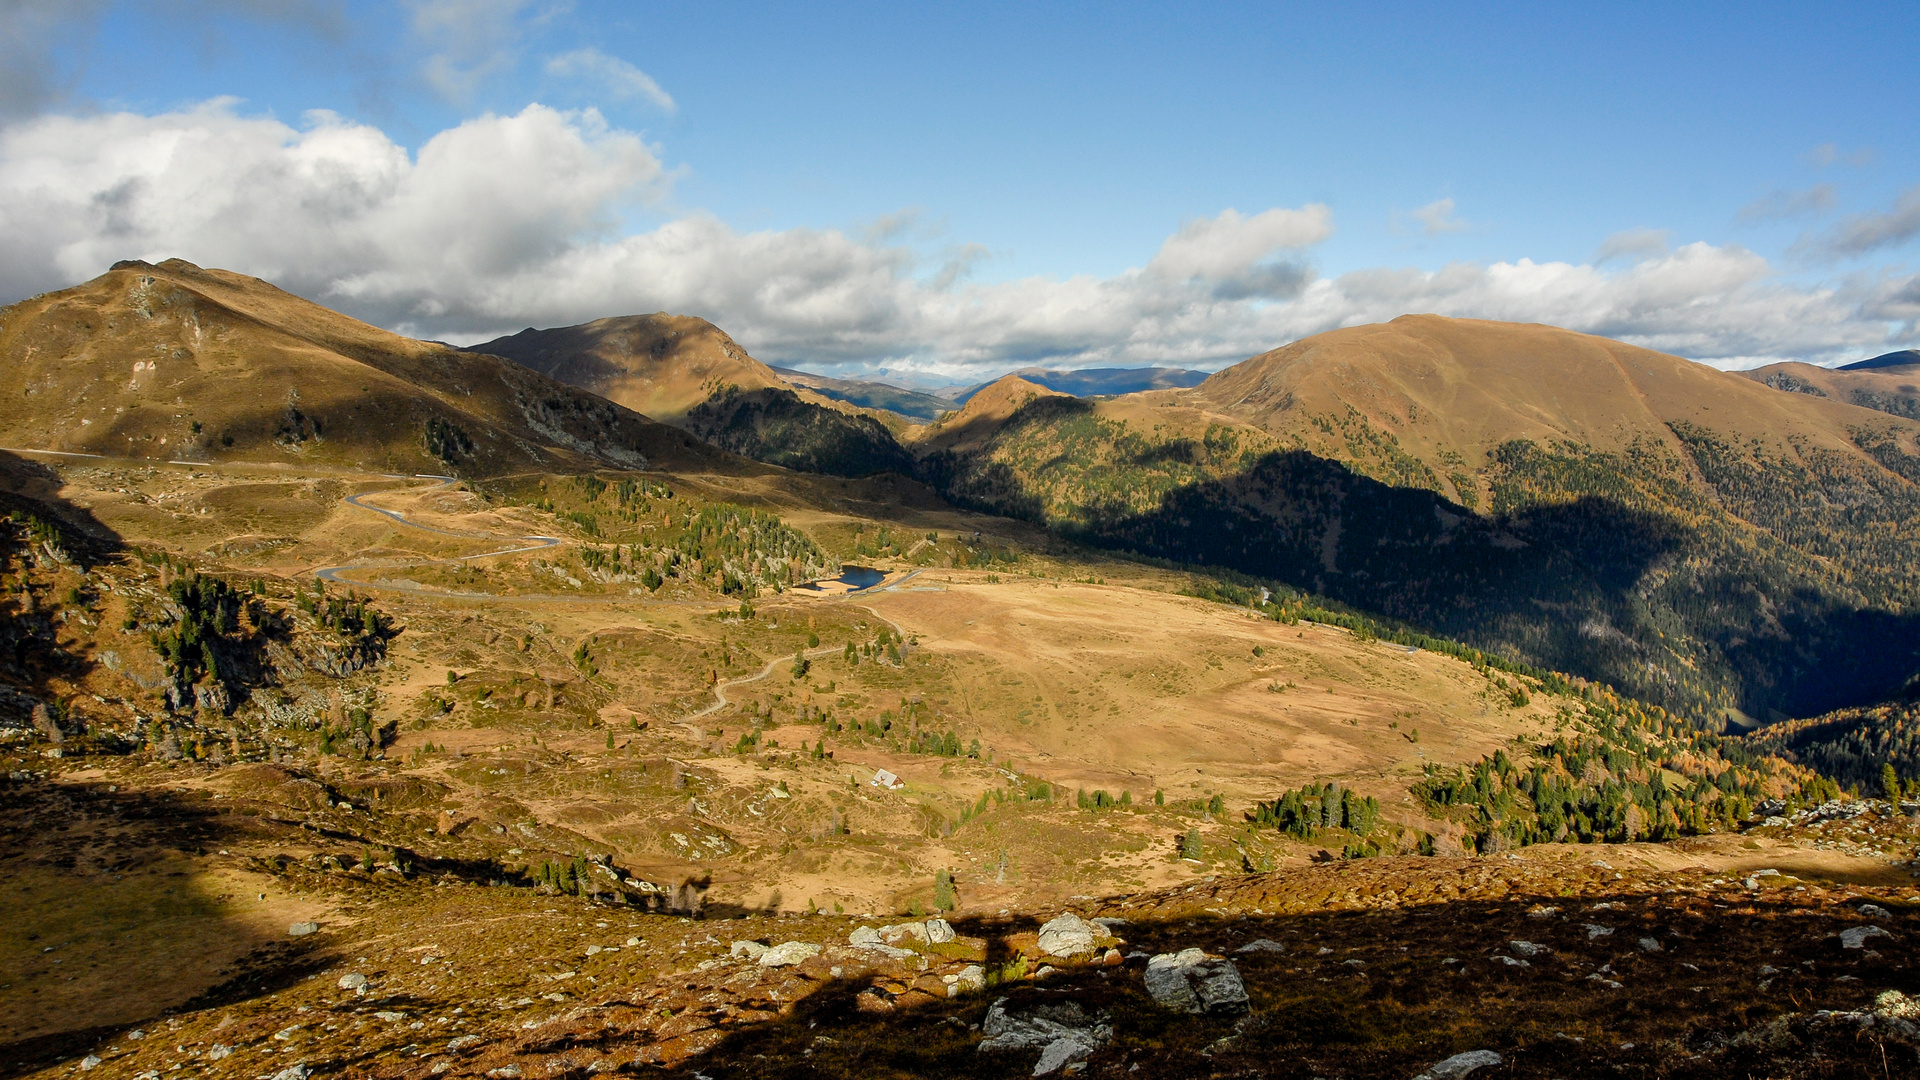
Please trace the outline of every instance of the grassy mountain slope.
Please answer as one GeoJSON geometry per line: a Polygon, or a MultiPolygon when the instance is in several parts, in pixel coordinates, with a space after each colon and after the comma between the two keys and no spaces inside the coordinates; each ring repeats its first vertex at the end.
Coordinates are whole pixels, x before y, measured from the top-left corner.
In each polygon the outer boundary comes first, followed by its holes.
{"type": "Polygon", "coordinates": [[[570,327],[527,331],[471,347],[474,352],[500,356],[664,422],[673,424],[745,456],[795,469],[856,477],[910,468],[883,416],[796,385],[750,355],[721,330],[701,318],[660,313],[608,318],[570,327]]]}
{"type": "Polygon", "coordinates": [[[128,262],[83,285],[23,301],[0,312],[0,363],[13,390],[0,407],[0,445],[161,459],[289,461],[407,473],[452,471],[477,475],[538,468],[674,464],[738,469],[740,463],[645,417],[510,363],[388,333],[241,275],[171,260],[157,266],[128,262]]]}
{"type": "Polygon", "coordinates": [[[1738,373],[1774,389],[1842,402],[1920,421],[1920,353],[1909,351],[1887,355],[1839,369],[1831,369],[1795,362],[1774,364],[1738,373]]]}
{"type": "Polygon", "coordinates": [[[1920,628],[1910,612],[1920,596],[1916,424],[1808,396],[1787,394],[1683,360],[1553,328],[1412,317],[1308,339],[1223,371],[1195,390],[1148,393],[1100,402],[1052,397],[1027,401],[1001,419],[976,421],[965,439],[929,440],[929,476],[955,501],[1026,517],[1093,544],[1232,569],[1318,593],[1539,664],[1607,680],[1637,695],[1706,716],[1732,708],[1759,715],[1812,713],[1881,694],[1920,667],[1920,628]]]}

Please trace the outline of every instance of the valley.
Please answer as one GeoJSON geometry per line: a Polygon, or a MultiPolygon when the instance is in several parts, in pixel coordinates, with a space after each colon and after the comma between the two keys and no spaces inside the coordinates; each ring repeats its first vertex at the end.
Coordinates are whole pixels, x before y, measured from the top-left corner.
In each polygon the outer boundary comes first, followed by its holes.
{"type": "Polygon", "coordinates": [[[145,1076],[1032,1075],[1035,1049],[1104,1075],[1250,1075],[1276,1056],[1315,1075],[1412,1075],[1456,1054],[1497,1048],[1508,1076],[1737,1076],[1775,1060],[1811,1076],[1920,1063],[1906,939],[1915,925],[1920,772],[1903,687],[1920,669],[1913,611],[1914,423],[1552,328],[1415,318],[1307,339],[1204,380],[1156,369],[1148,389],[1090,399],[1009,374],[929,417],[834,398],[763,365],[703,319],[640,315],[459,349],[381,332],[241,276],[176,263],[122,265],[92,283],[6,309],[0,343],[20,394],[0,415],[0,856],[15,917],[0,935],[0,1076],[145,1076]],[[1233,960],[1240,1000],[1187,1015],[1152,992],[1163,966],[1188,947],[1233,960]],[[1045,1040],[975,1045],[1061,1000],[1086,1013],[1045,1040]],[[1528,364],[1579,372],[1587,399],[1536,386],[1528,364]]]}

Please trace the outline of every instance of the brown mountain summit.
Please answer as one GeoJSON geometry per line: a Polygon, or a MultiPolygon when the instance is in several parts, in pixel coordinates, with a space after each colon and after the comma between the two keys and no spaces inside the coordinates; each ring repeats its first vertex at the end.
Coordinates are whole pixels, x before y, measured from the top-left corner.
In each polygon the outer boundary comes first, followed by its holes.
{"type": "Polygon", "coordinates": [[[29,299],[0,311],[0,363],[17,392],[0,410],[0,444],[17,448],[182,460],[281,460],[409,473],[452,471],[475,475],[539,467],[637,466],[664,460],[718,462],[729,457],[629,410],[500,359],[389,333],[280,290],[265,281],[174,259],[160,263],[124,262],[83,285],[29,299]]]}

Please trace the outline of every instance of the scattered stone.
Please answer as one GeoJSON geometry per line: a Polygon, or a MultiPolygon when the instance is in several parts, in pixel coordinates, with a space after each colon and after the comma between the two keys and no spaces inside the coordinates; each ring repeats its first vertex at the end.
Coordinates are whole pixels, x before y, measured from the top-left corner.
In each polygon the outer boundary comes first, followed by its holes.
{"type": "Polygon", "coordinates": [[[985,969],[980,965],[968,965],[959,973],[943,977],[949,997],[957,997],[963,995],[983,992],[986,988],[985,969]]]}
{"type": "Polygon", "coordinates": [[[936,918],[925,921],[924,927],[928,944],[943,944],[952,942],[956,935],[952,926],[944,918],[936,918]]]}
{"type": "Polygon", "coordinates": [[[369,980],[364,974],[356,973],[351,973],[340,977],[337,984],[340,989],[358,992],[363,992],[369,984],[369,980]]]}
{"type": "Polygon", "coordinates": [[[1044,1075],[1085,1057],[1106,1044],[1113,1037],[1109,1013],[1102,1011],[1089,1011],[1076,1002],[1025,1003],[1009,1007],[1009,998],[1002,997],[992,1004],[982,1024],[982,1031],[987,1037],[975,1048],[981,1052],[990,1052],[1040,1048],[1043,1052],[1033,1075],[1044,1075]],[[1060,1043],[1071,1043],[1083,1051],[1076,1055],[1060,1043]]]}
{"type": "Polygon", "coordinates": [[[902,941],[910,938],[924,945],[929,943],[929,935],[927,925],[921,922],[910,922],[882,927],[878,932],[879,936],[886,944],[897,945],[902,941]]]}
{"type": "Polygon", "coordinates": [[[1065,958],[1091,953],[1100,929],[1071,913],[1065,913],[1051,920],[1042,926],[1038,934],[1038,948],[1050,956],[1065,958]]]}
{"type": "Polygon", "coordinates": [[[1637,946],[1641,951],[1651,953],[1664,951],[1664,948],[1660,941],[1652,937],[1640,937],[1637,942],[1637,946]]]}
{"type": "Polygon", "coordinates": [[[447,1050],[457,1052],[479,1044],[484,1040],[478,1035],[469,1034],[459,1036],[449,1041],[447,1045],[447,1050]]]}
{"type": "Polygon", "coordinates": [[[1530,962],[1523,959],[1518,959],[1501,954],[1495,954],[1491,960],[1509,967],[1531,967],[1530,962]]]}
{"type": "Polygon", "coordinates": [[[603,947],[597,944],[587,946],[584,954],[590,957],[599,954],[604,951],[603,947]]]}
{"type": "Polygon", "coordinates": [[[1037,1077],[1048,1075],[1068,1065],[1082,1061],[1091,1055],[1092,1049],[1083,1042],[1072,1038],[1060,1038],[1044,1047],[1031,1075],[1037,1077]]]}
{"type": "Polygon", "coordinates": [[[232,1054],[234,1048],[230,1045],[224,1044],[214,1044],[209,1050],[207,1056],[210,1061],[215,1061],[222,1060],[232,1054]]]}
{"type": "Polygon", "coordinates": [[[1088,921],[1093,925],[1098,926],[1112,935],[1118,935],[1121,929],[1129,925],[1129,921],[1125,919],[1116,917],[1098,917],[1088,921]]]}
{"type": "Polygon", "coordinates": [[[1893,938],[1892,934],[1876,925],[1852,928],[1842,931],[1839,936],[1843,947],[1849,949],[1859,949],[1864,948],[1866,940],[1880,937],[1893,938]]]}
{"type": "Polygon", "coordinates": [[[1593,973],[1586,977],[1587,981],[1596,982],[1610,989],[1620,989],[1624,986],[1621,982],[1608,978],[1598,973],[1593,973]]]}
{"type": "Polygon", "coordinates": [[[625,942],[626,947],[636,947],[642,944],[642,940],[636,936],[630,936],[625,942]]]}
{"type": "Polygon", "coordinates": [[[1549,918],[1559,913],[1560,909],[1554,906],[1536,905],[1528,910],[1526,914],[1531,918],[1542,919],[1549,918]]]}
{"type": "Polygon", "coordinates": [[[1282,944],[1271,939],[1261,938],[1247,943],[1237,948],[1235,952],[1240,954],[1253,953],[1283,953],[1287,950],[1282,944]]]}
{"type": "Polygon", "coordinates": [[[1481,1068],[1499,1066],[1504,1059],[1496,1052],[1485,1050],[1477,1050],[1454,1055],[1432,1066],[1413,1080],[1454,1080],[1464,1077],[1481,1068]]]}
{"type": "Polygon", "coordinates": [[[849,943],[854,946],[868,946],[885,944],[878,930],[872,927],[863,925],[852,931],[849,936],[849,943]]]}
{"type": "Polygon", "coordinates": [[[80,1065],[81,1069],[90,1071],[102,1063],[102,1059],[96,1055],[90,1054],[81,1060],[80,1065]]]}
{"type": "Polygon", "coordinates": [[[1248,1007],[1248,995],[1236,968],[1230,960],[1208,954],[1196,947],[1179,952],[1156,955],[1148,961],[1144,977],[1147,991],[1161,1006],[1191,1013],[1231,1014],[1245,1012],[1248,1007]]]}
{"type": "Polygon", "coordinates": [[[1101,958],[1102,965],[1109,967],[1116,967],[1124,964],[1125,959],[1117,948],[1108,948],[1101,958]]]}
{"type": "Polygon", "coordinates": [[[486,1075],[493,1080],[517,1080],[522,1074],[521,1069],[516,1065],[511,1064],[490,1070],[486,1075]]]}
{"type": "Polygon", "coordinates": [[[291,924],[288,932],[290,936],[298,937],[310,935],[316,933],[319,928],[318,923],[313,921],[304,921],[291,924]]]}
{"type": "Polygon", "coordinates": [[[407,1014],[397,1011],[384,1010],[376,1011],[373,1015],[379,1019],[388,1022],[399,1022],[407,1019],[407,1014]]]}
{"type": "Polygon", "coordinates": [[[307,1080],[309,1073],[308,1067],[303,1063],[296,1063],[272,1075],[272,1080],[307,1080]]]}
{"type": "Polygon", "coordinates": [[[757,962],[767,951],[767,946],[756,941],[746,940],[736,940],[731,943],[730,950],[730,955],[735,958],[743,958],[757,962]]]}
{"type": "Polygon", "coordinates": [[[796,941],[790,941],[785,943],[765,949],[758,957],[758,965],[766,967],[783,967],[796,965],[822,952],[821,947],[811,943],[796,941]]]}
{"type": "Polygon", "coordinates": [[[1615,932],[1613,928],[1601,925],[1588,923],[1585,927],[1589,940],[1611,935],[1615,932]]]}
{"type": "Polygon", "coordinates": [[[1526,941],[1514,940],[1509,942],[1512,950],[1520,956],[1529,958],[1552,952],[1552,950],[1546,946],[1526,941]]]}
{"type": "Polygon", "coordinates": [[[1879,905],[1870,903],[1862,903],[1856,909],[1861,915],[1872,918],[1892,918],[1892,913],[1887,909],[1879,905]]]}

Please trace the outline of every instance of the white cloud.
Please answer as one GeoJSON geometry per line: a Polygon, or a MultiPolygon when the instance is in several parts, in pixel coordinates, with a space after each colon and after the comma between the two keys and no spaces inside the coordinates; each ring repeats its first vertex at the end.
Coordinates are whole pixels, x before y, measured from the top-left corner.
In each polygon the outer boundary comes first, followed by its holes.
{"type": "Polygon", "coordinates": [[[551,76],[593,82],[613,98],[619,100],[638,98],[647,101],[663,112],[671,114],[677,109],[675,101],[650,76],[628,62],[587,47],[550,58],[545,65],[545,71],[551,76]]]}
{"type": "Polygon", "coordinates": [[[1456,204],[1454,199],[1447,197],[1435,201],[1412,211],[1409,215],[1420,222],[1423,235],[1428,237],[1462,231],[1470,227],[1470,223],[1455,217],[1456,204]]]}
{"type": "Polygon", "coordinates": [[[1274,208],[1246,217],[1230,207],[1215,218],[1190,220],[1164,242],[1147,267],[1150,273],[1176,280],[1199,278],[1214,281],[1233,281],[1247,276],[1259,261],[1280,250],[1305,248],[1324,241],[1333,234],[1331,210],[1321,203],[1297,209],[1274,208]]]}
{"type": "Polygon", "coordinates": [[[1619,269],[1562,262],[1455,263],[1436,270],[1375,268],[1320,279],[1294,259],[1332,233],[1331,212],[1322,204],[1186,221],[1139,268],[1112,275],[974,283],[966,273],[980,249],[958,243],[926,256],[908,244],[916,229],[740,231],[700,213],[634,233],[619,227],[623,209],[665,197],[673,178],[653,148],[589,110],[570,114],[533,104],[514,116],[484,115],[431,137],[414,156],[377,129],[318,112],[299,126],[241,115],[220,100],[181,113],[40,118],[0,129],[0,227],[11,256],[0,263],[0,299],[89,279],[117,259],[178,257],[253,274],[377,324],[458,342],[623,313],[668,310],[708,316],[765,360],[974,377],[1028,363],[1218,366],[1315,332],[1417,312],[1551,323],[1723,363],[1782,358],[1838,359],[1911,343],[1920,313],[1920,276],[1862,275],[1831,285],[1805,286],[1780,281],[1764,258],[1739,247],[1692,243],[1667,251],[1640,244],[1638,261],[1619,269]]]}

